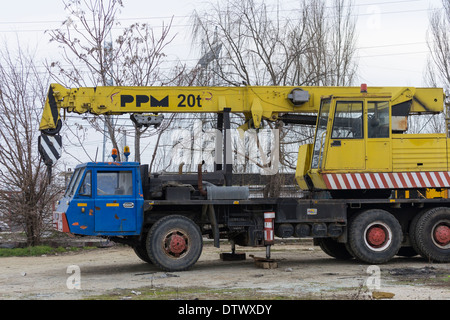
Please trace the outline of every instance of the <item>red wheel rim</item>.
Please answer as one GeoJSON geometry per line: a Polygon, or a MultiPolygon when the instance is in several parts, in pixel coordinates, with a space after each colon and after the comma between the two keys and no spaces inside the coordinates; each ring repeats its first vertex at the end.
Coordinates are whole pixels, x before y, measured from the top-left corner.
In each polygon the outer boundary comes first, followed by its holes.
{"type": "Polygon", "coordinates": [[[169,256],[173,258],[179,258],[185,255],[189,249],[189,241],[188,236],[183,233],[182,231],[178,230],[173,230],[168,233],[165,237],[163,243],[163,248],[165,253],[169,256]]]}
{"type": "Polygon", "coordinates": [[[448,246],[446,245],[450,244],[450,229],[447,225],[441,224],[442,225],[438,225],[434,230],[433,236],[435,241],[440,245],[443,246],[448,246]]]}
{"type": "Polygon", "coordinates": [[[170,252],[174,253],[175,254],[179,254],[185,250],[186,248],[186,242],[184,238],[182,236],[178,235],[175,234],[174,236],[173,234],[170,240],[170,252]]]}
{"type": "Polygon", "coordinates": [[[369,229],[367,233],[367,240],[369,244],[373,247],[377,248],[383,245],[386,241],[387,236],[386,232],[384,228],[380,226],[374,226],[370,228],[369,229]]]}
{"type": "Polygon", "coordinates": [[[372,223],[366,227],[364,234],[365,237],[364,240],[368,248],[374,251],[382,251],[386,249],[391,245],[392,239],[392,232],[388,225],[381,221],[377,221],[372,223]]]}

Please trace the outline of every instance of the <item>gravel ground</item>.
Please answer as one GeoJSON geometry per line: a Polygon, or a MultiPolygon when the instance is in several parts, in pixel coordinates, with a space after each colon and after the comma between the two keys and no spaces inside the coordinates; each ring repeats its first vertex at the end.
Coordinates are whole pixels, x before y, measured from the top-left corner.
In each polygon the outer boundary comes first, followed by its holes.
{"type": "Polygon", "coordinates": [[[110,247],[53,255],[34,257],[14,257],[0,258],[0,300],[68,300],[109,298],[118,299],[150,298],[163,299],[318,299],[368,299],[383,298],[397,300],[450,300],[450,264],[433,264],[419,257],[407,258],[397,257],[388,263],[377,266],[370,266],[354,260],[340,261],[331,258],[307,241],[279,242],[272,248],[272,258],[276,260],[278,267],[273,269],[264,269],[256,266],[254,260],[250,255],[257,257],[265,257],[265,248],[249,248],[237,247],[238,251],[246,252],[246,261],[221,261],[218,254],[231,250],[228,244],[222,244],[220,249],[213,247],[210,242],[205,243],[204,250],[197,264],[190,271],[166,273],[140,260],[131,248],[117,245],[110,247]],[[169,291],[173,293],[166,295],[159,294],[169,291]]]}

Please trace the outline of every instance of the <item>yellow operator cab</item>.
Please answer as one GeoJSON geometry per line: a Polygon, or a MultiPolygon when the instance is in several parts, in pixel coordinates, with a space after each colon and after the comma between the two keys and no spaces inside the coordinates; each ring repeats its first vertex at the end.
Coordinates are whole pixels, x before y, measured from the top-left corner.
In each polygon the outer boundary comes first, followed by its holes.
{"type": "Polygon", "coordinates": [[[297,167],[296,178],[302,189],[345,190],[390,189],[438,187],[447,187],[450,182],[448,172],[448,140],[445,134],[407,134],[408,124],[408,116],[413,113],[420,114],[421,112],[412,112],[414,102],[423,108],[423,113],[437,113],[443,111],[443,95],[432,89],[422,91],[422,96],[394,105],[393,95],[388,92],[372,94],[363,88],[361,94],[337,95],[322,97],[317,123],[314,143],[300,147],[297,167]],[[441,108],[428,109],[423,101],[440,103],[441,108]]]}

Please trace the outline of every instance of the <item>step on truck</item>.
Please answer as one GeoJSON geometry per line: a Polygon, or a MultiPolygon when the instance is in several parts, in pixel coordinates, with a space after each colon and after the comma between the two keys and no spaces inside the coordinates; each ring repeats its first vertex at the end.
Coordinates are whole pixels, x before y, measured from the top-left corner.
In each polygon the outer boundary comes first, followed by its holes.
{"type": "Polygon", "coordinates": [[[155,174],[149,172],[148,165],[132,162],[91,162],[77,166],[54,214],[54,226],[61,231],[79,235],[104,237],[131,246],[141,259],[166,271],[178,271],[190,269],[201,256],[204,237],[210,237],[217,248],[221,239],[229,239],[233,254],[235,246],[266,246],[268,259],[275,238],[311,238],[328,255],[337,259],[356,259],[369,264],[387,263],[395,256],[422,256],[427,260],[446,263],[450,262],[450,199],[449,140],[446,133],[408,134],[408,119],[412,116],[444,113],[445,96],[442,89],[401,87],[249,87],[104,87],[67,89],[54,83],[50,88],[42,118],[39,150],[45,163],[51,168],[61,155],[61,111],[100,115],[131,113],[133,120],[145,125],[157,125],[163,120],[162,113],[205,112],[217,114],[217,128],[223,133],[223,147],[216,149],[215,172],[203,172],[201,163],[196,173],[155,174]],[[230,141],[226,133],[230,128],[230,113],[243,113],[245,120],[240,129],[260,128],[263,122],[279,121],[301,125],[315,125],[315,135],[312,143],[299,146],[295,180],[304,193],[299,197],[252,198],[248,187],[234,185],[232,167],[228,153],[230,141]]]}

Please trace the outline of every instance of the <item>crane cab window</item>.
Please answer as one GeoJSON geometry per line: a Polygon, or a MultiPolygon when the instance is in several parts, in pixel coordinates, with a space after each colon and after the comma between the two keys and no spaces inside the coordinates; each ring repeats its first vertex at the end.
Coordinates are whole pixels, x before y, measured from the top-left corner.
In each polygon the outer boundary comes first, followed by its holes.
{"type": "Polygon", "coordinates": [[[98,171],[97,174],[97,195],[103,196],[112,195],[133,195],[132,171],[98,171]]]}
{"type": "Polygon", "coordinates": [[[319,114],[318,118],[317,127],[315,138],[311,168],[317,168],[321,165],[323,149],[324,149],[324,139],[327,132],[327,128],[330,109],[331,99],[327,98],[322,100],[319,114]]]}
{"type": "Polygon", "coordinates": [[[389,128],[389,102],[385,101],[369,101],[367,105],[368,109],[367,118],[368,116],[368,138],[389,138],[390,129],[389,128]]]}
{"type": "Polygon", "coordinates": [[[334,120],[331,138],[334,139],[363,139],[363,101],[337,101],[335,111],[334,120]]]}

